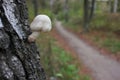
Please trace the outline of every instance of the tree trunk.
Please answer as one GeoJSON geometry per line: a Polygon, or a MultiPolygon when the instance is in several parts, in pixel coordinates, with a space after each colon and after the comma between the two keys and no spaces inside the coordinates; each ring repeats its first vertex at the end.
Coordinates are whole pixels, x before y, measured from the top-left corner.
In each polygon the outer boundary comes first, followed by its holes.
{"type": "Polygon", "coordinates": [[[27,10],[25,2],[25,0],[0,0],[0,80],[45,80],[46,77],[45,76],[43,68],[41,67],[39,53],[35,44],[36,43],[29,43],[27,39],[28,35],[31,33],[28,24],[28,17],[27,10]]]}
{"type": "Polygon", "coordinates": [[[120,12],[120,0],[118,0],[118,12],[120,12]]]}
{"type": "Polygon", "coordinates": [[[114,5],[113,12],[116,13],[118,8],[118,0],[114,0],[114,5]]]}
{"type": "Polygon", "coordinates": [[[109,0],[108,5],[109,3],[109,12],[112,13],[113,12],[113,8],[111,7],[113,7],[112,0],[109,0]]]}
{"type": "Polygon", "coordinates": [[[89,20],[91,20],[94,14],[95,6],[95,0],[92,0],[91,3],[91,8],[90,13],[89,20]]]}
{"type": "Polygon", "coordinates": [[[65,0],[64,5],[64,15],[66,23],[68,20],[68,12],[69,14],[68,9],[68,0],[65,0]]]}
{"type": "Polygon", "coordinates": [[[49,1],[50,9],[52,11],[54,4],[55,0],[51,0],[49,1]]]}
{"type": "Polygon", "coordinates": [[[89,19],[89,0],[84,0],[84,32],[88,32],[89,19]]]}
{"type": "Polygon", "coordinates": [[[35,17],[38,13],[38,0],[32,0],[34,9],[34,15],[35,17]]]}
{"type": "Polygon", "coordinates": [[[84,32],[88,32],[89,30],[89,24],[93,16],[94,12],[95,4],[95,0],[91,0],[91,2],[88,1],[90,0],[84,0],[84,32]],[[90,9],[89,10],[89,8],[90,8],[90,9]]]}

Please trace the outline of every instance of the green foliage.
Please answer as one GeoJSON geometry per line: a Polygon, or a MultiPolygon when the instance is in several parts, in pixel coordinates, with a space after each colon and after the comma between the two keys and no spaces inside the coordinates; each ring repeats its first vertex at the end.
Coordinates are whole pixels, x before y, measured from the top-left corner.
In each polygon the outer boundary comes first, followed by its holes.
{"type": "Polygon", "coordinates": [[[81,79],[84,80],[90,80],[90,78],[86,79],[85,77],[88,77],[88,76],[79,75],[78,71],[79,73],[79,70],[77,64],[75,64],[74,59],[70,54],[65,52],[62,48],[58,47],[57,45],[53,43],[55,45],[52,45],[52,51],[54,51],[53,54],[53,58],[52,58],[54,62],[52,63],[56,65],[54,67],[58,68],[59,66],[59,69],[54,71],[54,75],[58,75],[59,72],[61,76],[60,75],[61,79],[62,80],[81,80],[81,79]],[[83,79],[82,79],[83,77],[85,78],[83,79]]]}
{"type": "Polygon", "coordinates": [[[82,21],[83,17],[83,12],[80,10],[79,10],[75,12],[71,11],[70,13],[71,19],[70,17],[69,22],[75,25],[78,24],[82,24],[83,19],[82,21]]]}
{"type": "Polygon", "coordinates": [[[91,80],[89,76],[87,75],[79,74],[79,67],[78,63],[75,58],[74,58],[67,52],[63,49],[57,45],[57,41],[52,38],[51,36],[47,36],[46,34],[41,34],[37,41],[37,44],[40,49],[39,49],[41,53],[40,52],[41,56],[41,61],[43,65],[46,72],[48,78],[52,76],[52,77],[56,77],[59,80],[91,80]]]}
{"type": "Polygon", "coordinates": [[[100,29],[102,27],[106,27],[106,24],[107,20],[105,15],[96,15],[91,22],[91,23],[90,25],[92,29],[100,29]]]}
{"type": "Polygon", "coordinates": [[[120,22],[119,24],[120,20],[120,15],[118,14],[100,14],[102,15],[99,14],[98,16],[97,14],[91,22],[90,27],[93,29],[106,31],[113,32],[119,30],[120,30],[120,26],[119,28],[120,22]]]}
{"type": "MultiPolygon", "coordinates": [[[[79,70],[74,58],[68,53],[62,49],[62,48],[57,45],[55,40],[51,40],[52,37],[42,34],[41,34],[37,42],[37,44],[41,53],[41,61],[44,66],[46,73],[48,76],[49,77],[53,76],[58,78],[58,80],[91,80],[89,76],[85,75],[79,75],[78,72],[79,70]],[[50,44],[51,42],[51,46],[50,44]]],[[[83,2],[80,2],[84,0],[77,1],[79,0],[70,0],[69,3],[69,8],[68,13],[69,19],[67,23],[65,21],[65,15],[62,8],[56,9],[54,9],[59,11],[53,13],[52,11],[47,8],[48,9],[39,9],[39,13],[48,15],[49,16],[53,19],[56,17],[64,22],[65,26],[66,26],[77,32],[80,32],[78,31],[82,28],[80,27],[83,23],[83,2]],[[57,14],[54,14],[55,13],[57,14]]],[[[101,11],[97,9],[96,14],[91,22],[90,27],[93,30],[105,32],[113,32],[119,30],[120,30],[120,26],[119,28],[120,22],[120,15],[116,14],[106,14],[101,12],[101,11]]],[[[91,36],[90,36],[89,40],[92,37],[93,41],[97,43],[100,47],[106,47],[110,50],[115,53],[118,52],[120,52],[120,41],[115,38],[107,37],[104,39],[99,36],[93,36],[95,35],[91,36]]],[[[28,1],[28,5],[30,5],[28,9],[29,11],[30,21],[32,20],[34,16],[34,12],[32,4],[29,2],[28,1]]]]}
{"type": "Polygon", "coordinates": [[[42,9],[38,12],[41,14],[45,14],[49,16],[52,20],[55,18],[53,13],[51,13],[53,12],[48,9],[42,9]]]}
{"type": "Polygon", "coordinates": [[[69,80],[77,80],[79,79],[75,79],[79,77],[78,71],[79,71],[77,67],[76,66],[76,65],[72,64],[74,63],[71,63],[73,59],[70,55],[67,54],[64,50],[59,48],[60,47],[53,47],[53,51],[56,53],[54,53],[57,57],[58,55],[58,59],[56,59],[56,63],[57,62],[60,64],[56,64],[61,68],[57,71],[55,72],[57,73],[61,73],[63,76],[64,74],[63,78],[64,80],[68,79],[69,80]],[[73,76],[75,77],[72,77],[73,76]]]}
{"type": "Polygon", "coordinates": [[[29,16],[30,20],[29,18],[30,22],[33,18],[34,16],[34,11],[33,6],[30,1],[27,1],[28,11],[29,16]]]}
{"type": "Polygon", "coordinates": [[[109,48],[109,51],[110,49],[113,53],[120,52],[120,41],[119,40],[111,39],[108,38],[104,40],[102,45],[109,48]]]}
{"type": "Polygon", "coordinates": [[[56,15],[56,18],[59,20],[65,21],[64,16],[64,12],[62,11],[60,12],[56,15]]]}
{"type": "Polygon", "coordinates": [[[96,44],[98,44],[96,45],[100,48],[105,48],[110,51],[114,54],[118,54],[120,51],[120,40],[118,38],[117,39],[115,35],[112,34],[114,33],[106,32],[100,32],[100,31],[94,35],[90,35],[90,37],[88,34],[89,38],[90,39],[96,44]]]}

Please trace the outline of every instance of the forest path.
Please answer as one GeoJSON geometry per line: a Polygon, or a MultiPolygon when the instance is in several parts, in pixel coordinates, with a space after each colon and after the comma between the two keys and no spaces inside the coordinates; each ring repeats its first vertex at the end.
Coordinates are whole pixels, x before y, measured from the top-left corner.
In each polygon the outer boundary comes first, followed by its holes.
{"type": "Polygon", "coordinates": [[[58,33],[66,40],[71,48],[78,54],[76,54],[79,58],[80,56],[80,58],[85,65],[86,66],[92,71],[92,75],[95,80],[120,80],[120,64],[116,61],[104,55],[100,54],[100,52],[95,49],[87,44],[83,41],[81,40],[73,34],[66,30],[62,27],[61,22],[57,21],[55,23],[55,28],[58,33]]]}

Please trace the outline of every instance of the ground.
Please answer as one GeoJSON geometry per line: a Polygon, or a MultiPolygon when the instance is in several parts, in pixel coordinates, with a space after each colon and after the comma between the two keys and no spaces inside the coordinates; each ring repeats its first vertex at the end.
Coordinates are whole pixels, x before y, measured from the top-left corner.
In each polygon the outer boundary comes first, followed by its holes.
{"type": "MultiPolygon", "coordinates": [[[[57,40],[57,44],[63,48],[63,49],[69,53],[71,53],[71,55],[75,58],[79,60],[79,57],[77,56],[75,51],[68,45],[67,40],[66,42],[60,34],[59,36],[59,34],[54,28],[51,33],[52,36],[57,40]]],[[[80,74],[84,75],[85,74],[90,76],[91,72],[91,70],[86,67],[88,66],[82,65],[81,64],[82,62],[77,63],[79,64],[80,71],[79,74],[82,75],[80,74]]],[[[92,78],[91,76],[92,80],[95,80],[92,78]]]]}
{"type": "Polygon", "coordinates": [[[84,64],[84,65],[88,67],[86,71],[88,72],[86,73],[92,73],[92,77],[96,80],[116,80],[120,79],[119,75],[120,73],[120,65],[114,58],[106,56],[107,53],[108,55],[107,51],[103,50],[104,51],[101,51],[95,47],[94,47],[90,45],[92,43],[88,42],[85,41],[88,41],[83,39],[85,38],[79,39],[81,38],[75,37],[77,36],[71,33],[72,32],[67,31],[63,28],[62,27],[60,23],[59,22],[55,25],[57,26],[56,29],[58,33],[59,31],[59,35],[55,34],[53,35],[56,36],[57,36],[58,41],[62,42],[60,44],[60,45],[63,44],[63,45],[67,43],[67,45],[70,45],[68,46],[64,46],[64,48],[68,51],[70,51],[74,54],[71,54],[76,56],[77,55],[78,60],[84,64]],[[62,37],[61,39],[59,36],[60,34],[62,37]],[[104,54],[105,52],[105,56],[104,54]],[[61,40],[62,39],[64,40],[61,40]]]}

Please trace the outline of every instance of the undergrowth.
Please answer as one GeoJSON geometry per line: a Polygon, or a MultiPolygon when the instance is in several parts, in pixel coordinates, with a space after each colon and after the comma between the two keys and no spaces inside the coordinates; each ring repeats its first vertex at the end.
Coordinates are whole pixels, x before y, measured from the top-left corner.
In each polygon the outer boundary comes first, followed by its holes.
{"type": "MultiPolygon", "coordinates": [[[[110,51],[114,54],[119,54],[120,56],[120,35],[119,37],[120,33],[120,26],[119,28],[120,22],[119,24],[120,20],[120,15],[118,14],[98,14],[100,15],[95,15],[92,20],[89,26],[90,31],[83,36],[88,37],[87,39],[90,40],[96,44],[97,44],[97,46],[101,48],[105,48],[110,51]]],[[[78,34],[80,34],[80,32],[82,32],[83,27],[80,26],[83,24],[79,23],[74,23],[78,21],[73,21],[73,23],[69,21],[66,24],[64,21],[64,26],[65,26],[73,31],[78,34]]],[[[80,22],[79,17],[77,17],[79,22],[80,22]]]]}
{"type": "Polygon", "coordinates": [[[62,48],[59,46],[58,46],[57,42],[54,38],[49,36],[48,38],[48,36],[44,37],[45,36],[40,36],[38,40],[37,39],[37,43],[38,47],[42,50],[40,50],[41,54],[41,60],[44,66],[44,68],[46,72],[48,78],[56,78],[58,80],[92,80],[89,78],[91,77],[85,74],[79,74],[80,70],[80,66],[77,60],[62,48]]]}

